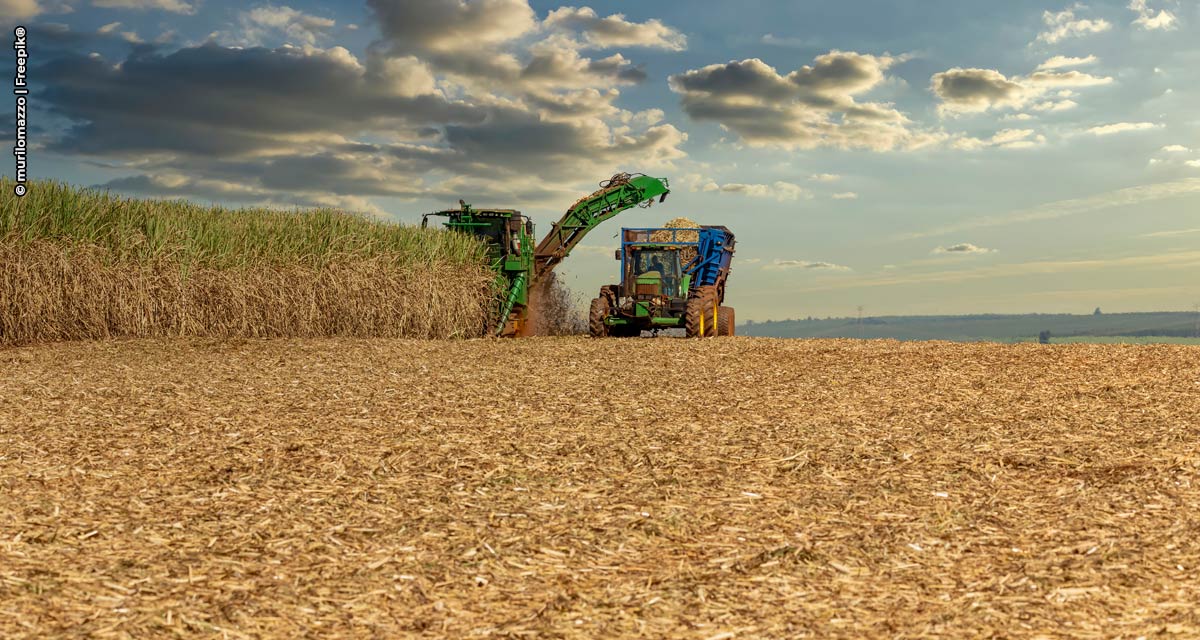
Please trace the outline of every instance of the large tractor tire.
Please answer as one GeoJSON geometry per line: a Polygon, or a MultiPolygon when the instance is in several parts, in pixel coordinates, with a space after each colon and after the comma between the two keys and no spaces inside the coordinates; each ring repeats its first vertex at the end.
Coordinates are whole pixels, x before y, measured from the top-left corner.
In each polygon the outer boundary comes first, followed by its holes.
{"type": "Polygon", "coordinates": [[[592,299],[589,312],[589,332],[592,337],[607,337],[610,333],[608,325],[605,323],[605,319],[609,316],[611,309],[608,298],[602,295],[602,296],[592,299]]]}
{"type": "Polygon", "coordinates": [[[713,316],[713,310],[716,293],[715,286],[704,286],[698,288],[690,294],[687,303],[685,315],[685,329],[686,337],[690,338],[701,337],[701,326],[703,323],[703,337],[712,337],[716,334],[718,329],[716,320],[713,316]]]}
{"type": "Polygon", "coordinates": [[[718,310],[718,336],[735,336],[735,310],[731,307],[720,306],[718,310]]]}

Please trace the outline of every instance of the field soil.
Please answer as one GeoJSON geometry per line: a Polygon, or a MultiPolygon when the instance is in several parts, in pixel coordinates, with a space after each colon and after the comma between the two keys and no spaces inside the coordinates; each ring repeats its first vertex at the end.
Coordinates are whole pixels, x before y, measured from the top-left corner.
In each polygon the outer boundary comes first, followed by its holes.
{"type": "Polygon", "coordinates": [[[1200,628],[1200,348],[1170,345],[1023,345],[726,339],[700,341],[547,338],[513,341],[135,339],[0,349],[0,637],[456,637],[495,636],[696,638],[825,637],[1197,637],[1200,628]]]}

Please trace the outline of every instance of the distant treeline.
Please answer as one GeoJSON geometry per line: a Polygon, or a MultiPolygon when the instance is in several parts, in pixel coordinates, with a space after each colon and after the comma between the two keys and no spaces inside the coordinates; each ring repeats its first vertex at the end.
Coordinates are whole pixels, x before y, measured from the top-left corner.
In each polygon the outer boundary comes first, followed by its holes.
{"type": "Polygon", "coordinates": [[[750,336],[808,338],[854,337],[911,340],[993,341],[1012,342],[1035,340],[1040,333],[1047,331],[1054,337],[1098,336],[1181,337],[1196,337],[1198,315],[1193,312],[1140,312],[1136,313],[1050,314],[980,314],[953,316],[884,316],[857,318],[810,318],[755,323],[749,322],[738,328],[740,334],[750,336]]]}

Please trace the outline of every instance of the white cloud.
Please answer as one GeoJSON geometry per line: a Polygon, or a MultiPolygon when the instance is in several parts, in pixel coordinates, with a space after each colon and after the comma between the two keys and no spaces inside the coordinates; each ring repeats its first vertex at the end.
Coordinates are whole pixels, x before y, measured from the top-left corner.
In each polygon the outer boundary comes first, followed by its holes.
{"type": "Polygon", "coordinates": [[[828,183],[835,182],[841,179],[842,175],[827,173],[812,174],[809,179],[816,182],[828,183]]]}
{"type": "Polygon", "coordinates": [[[551,11],[543,23],[546,28],[576,30],[581,32],[586,43],[596,48],[625,47],[645,47],[679,51],[686,49],[687,39],[683,34],[654,18],[642,23],[628,22],[623,14],[614,14],[601,19],[594,10],[588,7],[561,7],[551,11]]]}
{"type": "Polygon", "coordinates": [[[1170,30],[1175,28],[1176,18],[1174,14],[1164,8],[1156,13],[1148,6],[1147,0],[1131,0],[1128,8],[1139,15],[1131,24],[1146,30],[1170,30]]]}
{"type": "Polygon", "coordinates": [[[832,195],[832,198],[836,200],[851,200],[858,199],[859,195],[855,192],[840,192],[832,195]]]}
{"type": "Polygon", "coordinates": [[[812,270],[835,271],[851,271],[850,267],[827,262],[818,261],[776,259],[762,268],[770,270],[812,270]]]}
{"type": "Polygon", "coordinates": [[[619,247],[613,246],[604,246],[581,244],[572,249],[572,254],[592,255],[608,258],[612,259],[619,247]]]}
{"type": "Polygon", "coordinates": [[[1195,228],[1191,229],[1186,229],[1166,231],[1155,232],[1143,234],[1138,237],[1149,238],[1154,238],[1173,237],[1196,234],[1200,234],[1200,228],[1195,228]]]}
{"type": "Polygon", "coordinates": [[[947,247],[941,246],[934,249],[931,253],[936,254],[967,255],[987,254],[996,252],[996,250],[985,248],[969,243],[959,243],[947,247]]]}
{"type": "Polygon", "coordinates": [[[958,137],[951,144],[954,148],[968,151],[991,147],[996,147],[1008,149],[1022,149],[1040,146],[1046,143],[1045,135],[1037,134],[1033,129],[1005,129],[999,131],[990,138],[984,139],[969,137],[958,137]]]}
{"type": "Polygon", "coordinates": [[[26,18],[35,16],[42,12],[43,8],[39,4],[37,0],[0,0],[0,14],[13,18],[26,18]]]}
{"type": "Polygon", "coordinates": [[[777,181],[770,185],[764,184],[753,184],[729,183],[720,185],[712,181],[702,186],[701,190],[705,192],[718,192],[740,194],[752,197],[767,198],[772,198],[782,201],[797,200],[802,197],[810,199],[811,195],[799,185],[781,181],[777,181]]]}
{"type": "Polygon", "coordinates": [[[142,10],[156,9],[179,14],[190,15],[195,13],[195,8],[191,5],[180,0],[92,0],[92,5],[96,7],[142,10]]]}
{"type": "Polygon", "coordinates": [[[1075,11],[1088,8],[1084,5],[1078,3],[1072,7],[1056,13],[1045,10],[1042,20],[1048,29],[1037,36],[1037,40],[1049,44],[1054,44],[1065,39],[1103,32],[1111,29],[1112,24],[1103,19],[1084,19],[1076,17],[1075,11]]]}
{"type": "Polygon", "coordinates": [[[1190,152],[1189,148],[1182,145],[1169,145],[1162,147],[1161,151],[1169,153],[1183,153],[1190,152]]]}
{"type": "Polygon", "coordinates": [[[1186,160],[1185,165],[1194,168],[1200,168],[1200,159],[1187,161],[1186,160]]]}
{"type": "Polygon", "coordinates": [[[1122,122],[1096,126],[1088,129],[1087,132],[1098,136],[1103,136],[1126,132],[1148,130],[1161,128],[1163,125],[1154,123],[1144,122],[1138,122],[1134,123],[1128,122],[1122,122]]]}
{"type": "MultiPolygon", "coordinates": [[[[937,110],[942,116],[966,113],[977,113],[995,109],[1020,109],[1056,90],[1059,98],[1075,95],[1062,90],[1067,87],[1083,88],[1107,85],[1113,82],[1113,78],[1095,76],[1075,70],[1065,71],[1038,70],[1026,77],[1018,76],[1009,77],[996,70],[973,68],[955,68],[935,74],[931,79],[931,89],[941,102],[937,110]]],[[[1038,110],[1063,110],[1077,106],[1072,100],[1035,103],[1038,110]]]]}
{"type": "Polygon", "coordinates": [[[1076,108],[1079,104],[1072,100],[1063,100],[1059,101],[1046,101],[1029,106],[1032,110],[1048,112],[1060,112],[1076,108]]]}
{"type": "Polygon", "coordinates": [[[122,22],[112,22],[102,26],[97,29],[97,33],[102,34],[109,34],[113,32],[121,26],[122,22]]]}
{"type": "Polygon", "coordinates": [[[251,44],[264,44],[268,35],[274,33],[283,34],[290,43],[313,46],[335,26],[335,20],[304,13],[288,6],[279,6],[265,5],[240,13],[239,20],[243,28],[242,40],[251,44]]]}
{"type": "Polygon", "coordinates": [[[1069,57],[1060,55],[1056,55],[1039,65],[1036,70],[1047,70],[1088,65],[1097,62],[1098,58],[1094,55],[1089,55],[1085,57],[1069,57]]]}

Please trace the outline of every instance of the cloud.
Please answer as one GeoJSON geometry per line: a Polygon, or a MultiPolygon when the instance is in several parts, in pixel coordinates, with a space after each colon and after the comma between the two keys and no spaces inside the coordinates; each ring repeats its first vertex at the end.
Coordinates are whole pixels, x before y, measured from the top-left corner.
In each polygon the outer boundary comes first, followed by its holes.
{"type": "Polygon", "coordinates": [[[1033,129],[1005,129],[996,133],[990,138],[984,139],[969,137],[958,137],[951,143],[954,148],[967,151],[993,147],[1009,149],[1021,149],[1037,147],[1046,143],[1045,135],[1037,134],[1033,129]]]}
{"type": "Polygon", "coordinates": [[[592,255],[612,259],[618,250],[618,246],[601,246],[595,245],[579,244],[571,252],[576,255],[592,255]]]}
{"type": "Polygon", "coordinates": [[[1174,14],[1164,8],[1156,13],[1148,6],[1147,0],[1131,0],[1128,6],[1130,10],[1134,11],[1139,16],[1131,23],[1145,30],[1171,30],[1175,28],[1176,18],[1174,14]]]}
{"type": "Polygon", "coordinates": [[[669,87],[680,96],[683,109],[693,120],[717,122],[750,146],[806,149],[823,148],[883,150],[920,148],[940,141],[943,136],[915,129],[905,115],[888,103],[860,102],[859,98],[886,81],[885,71],[906,58],[886,55],[879,56],[834,50],[815,58],[814,63],[784,74],[757,58],[710,65],[670,76],[669,87]]]}
{"type": "Polygon", "coordinates": [[[842,176],[837,174],[824,173],[812,174],[809,179],[813,181],[827,183],[835,182],[841,179],[842,176]]]}
{"type": "Polygon", "coordinates": [[[1043,21],[1048,30],[1038,34],[1037,41],[1049,44],[1054,44],[1066,39],[1111,30],[1111,23],[1103,19],[1082,19],[1076,17],[1075,10],[1086,9],[1085,5],[1077,4],[1060,12],[1045,11],[1043,15],[1043,21]]]}
{"type": "Polygon", "coordinates": [[[918,284],[950,283],[998,278],[1017,278],[1031,275],[1097,271],[1115,268],[1127,273],[1132,269],[1148,268],[1167,269],[1194,269],[1200,266],[1200,251],[1179,251],[1146,255],[1082,260],[1047,260],[1000,264],[922,273],[888,273],[873,277],[864,277],[841,279],[835,284],[825,284],[809,287],[787,289],[788,293],[812,293],[829,290],[843,290],[854,288],[891,287],[918,284]]]}
{"type": "Polygon", "coordinates": [[[0,0],[0,14],[16,19],[33,17],[41,13],[43,9],[39,4],[38,0],[0,0]]]}
{"type": "Polygon", "coordinates": [[[940,246],[934,249],[931,253],[936,254],[971,255],[994,253],[997,250],[985,248],[969,243],[960,243],[946,247],[940,246]]]}
{"type": "Polygon", "coordinates": [[[385,39],[391,44],[410,51],[438,52],[445,53],[479,51],[481,56],[496,55],[488,47],[508,43],[535,29],[537,25],[536,15],[526,0],[476,0],[470,3],[459,0],[368,0],[367,5],[379,24],[385,39]]]}
{"type": "Polygon", "coordinates": [[[1053,219],[1110,209],[1115,207],[1128,206],[1200,193],[1200,177],[1176,181],[1130,187],[1086,197],[1052,202],[1000,215],[982,217],[923,231],[905,233],[895,236],[894,240],[909,240],[960,232],[975,229],[1053,219]]]}
{"type": "Polygon", "coordinates": [[[686,37],[674,29],[665,25],[658,19],[651,19],[642,23],[628,22],[623,14],[614,14],[601,19],[594,10],[588,7],[561,7],[550,12],[543,24],[546,28],[575,30],[581,32],[586,43],[594,47],[602,48],[619,47],[646,47],[680,51],[686,48],[687,41],[686,37]]]}
{"type": "Polygon", "coordinates": [[[1169,145],[1162,147],[1161,151],[1169,153],[1185,153],[1190,152],[1189,148],[1182,145],[1169,145]]]}
{"type": "Polygon", "coordinates": [[[1088,65],[1096,63],[1099,59],[1094,55],[1089,55],[1085,57],[1069,57],[1060,55],[1056,55],[1039,65],[1036,70],[1047,70],[1072,67],[1088,65]]]}
{"type": "MultiPolygon", "coordinates": [[[[941,102],[937,110],[944,116],[965,113],[977,113],[995,109],[1019,109],[1034,102],[1053,90],[1067,87],[1080,88],[1107,85],[1113,82],[1112,77],[1099,77],[1074,70],[1062,72],[1041,70],[1024,77],[1018,76],[1008,77],[996,70],[973,68],[955,68],[932,75],[931,89],[941,102]]],[[[1077,105],[1072,101],[1038,103],[1034,108],[1041,110],[1064,110],[1077,105]]]]}
{"type": "Polygon", "coordinates": [[[294,192],[284,193],[225,180],[199,178],[173,173],[166,173],[153,176],[142,175],[115,179],[93,187],[175,199],[182,196],[214,201],[231,201],[269,208],[283,209],[308,208],[312,207],[333,208],[381,216],[386,215],[383,210],[366,198],[358,196],[323,193],[304,193],[294,192]]]}
{"type": "Polygon", "coordinates": [[[832,194],[832,198],[836,200],[854,200],[859,198],[858,194],[854,192],[840,192],[832,194]]]}
{"type": "Polygon", "coordinates": [[[770,185],[764,184],[754,184],[728,183],[719,185],[715,182],[710,181],[701,187],[701,191],[739,194],[751,197],[766,198],[772,198],[782,201],[794,201],[802,197],[811,198],[811,194],[798,185],[781,181],[777,181],[770,185]]]}
{"type": "Polygon", "coordinates": [[[817,261],[795,260],[776,259],[762,268],[769,270],[813,270],[836,271],[849,271],[853,270],[848,267],[827,262],[817,261]]]}
{"type": "Polygon", "coordinates": [[[1185,162],[1184,164],[1192,168],[1200,168],[1200,159],[1195,160],[1190,160],[1185,162]]]}
{"type": "Polygon", "coordinates": [[[1138,122],[1134,123],[1126,122],[1119,122],[1110,124],[1097,126],[1089,128],[1087,132],[1097,136],[1103,136],[1126,132],[1147,130],[1160,128],[1164,125],[1154,123],[1144,122],[1138,122]]]}
{"type": "Polygon", "coordinates": [[[92,5],[96,7],[141,10],[147,10],[156,9],[179,14],[190,15],[195,13],[195,8],[191,5],[180,0],[92,0],[92,5]]]}
{"type": "Polygon", "coordinates": [[[242,28],[241,43],[262,44],[269,34],[277,33],[285,36],[289,43],[313,46],[331,30],[337,23],[332,19],[307,14],[287,6],[264,5],[241,13],[238,18],[242,28]]]}
{"type": "Polygon", "coordinates": [[[1200,234],[1200,228],[1194,228],[1192,229],[1187,229],[1164,231],[1148,233],[1140,235],[1139,237],[1150,238],[1176,237],[1185,235],[1200,234]]]}
{"type": "Polygon", "coordinates": [[[334,22],[271,4],[245,12],[246,25],[302,41],[304,45],[226,47],[213,42],[166,52],[143,45],[123,60],[109,61],[98,55],[81,55],[101,34],[64,32],[55,37],[70,54],[49,58],[39,73],[46,83],[38,101],[71,125],[47,142],[55,151],[100,159],[131,174],[109,184],[122,191],[254,202],[322,202],[332,198],[368,210],[369,197],[471,199],[476,202],[558,204],[622,168],[636,155],[641,170],[668,169],[684,155],[685,134],[663,120],[661,110],[633,112],[619,108],[620,91],[611,85],[638,81],[645,74],[618,52],[595,60],[579,54],[576,45],[559,33],[532,42],[517,37],[533,33],[536,23],[522,19],[524,0],[419,0],[371,1],[383,32],[362,60],[342,47],[321,48],[310,44],[334,22]],[[488,55],[444,38],[447,28],[471,43],[493,43],[488,55]],[[434,18],[458,19],[449,28],[434,18]],[[477,25],[479,38],[471,38],[470,25],[477,25]],[[414,20],[434,33],[419,31],[414,20]]]}

